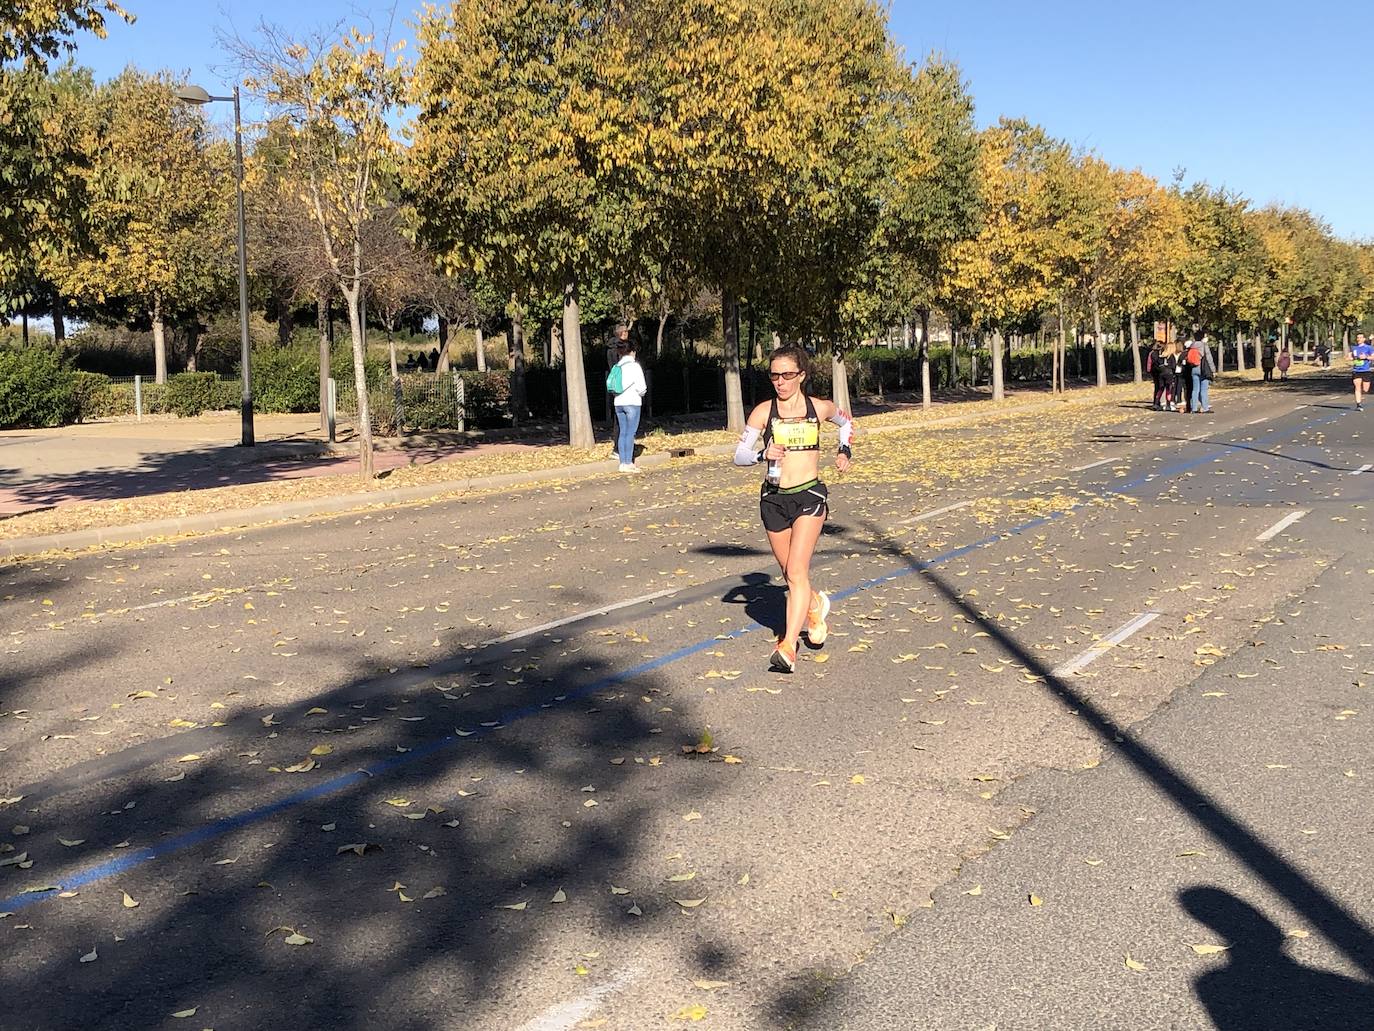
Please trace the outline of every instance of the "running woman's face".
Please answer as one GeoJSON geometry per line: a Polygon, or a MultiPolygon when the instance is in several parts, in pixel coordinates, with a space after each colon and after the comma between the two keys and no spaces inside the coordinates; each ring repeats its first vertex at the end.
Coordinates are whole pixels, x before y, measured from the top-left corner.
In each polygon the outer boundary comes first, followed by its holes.
{"type": "Polygon", "coordinates": [[[772,385],[779,400],[788,400],[797,394],[800,390],[805,377],[804,373],[800,372],[795,362],[789,358],[782,358],[771,362],[769,375],[772,385]]]}

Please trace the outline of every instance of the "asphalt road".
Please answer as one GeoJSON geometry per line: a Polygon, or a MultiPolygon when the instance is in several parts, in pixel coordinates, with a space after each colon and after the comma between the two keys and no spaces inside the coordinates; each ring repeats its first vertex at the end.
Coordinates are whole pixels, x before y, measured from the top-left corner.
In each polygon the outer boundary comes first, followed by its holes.
{"type": "Polygon", "coordinates": [[[859,441],[856,472],[832,483],[834,514],[816,564],[836,599],[831,641],[788,678],[764,670],[782,599],[756,517],[757,476],[703,461],[665,471],[0,568],[0,932],[5,1029],[314,1026],[345,1028],[637,1029],[681,1022],[721,1028],[1368,1027],[1370,980],[1368,629],[1371,415],[1352,412],[1337,379],[1221,391],[1211,418],[1102,406],[859,441]]]}

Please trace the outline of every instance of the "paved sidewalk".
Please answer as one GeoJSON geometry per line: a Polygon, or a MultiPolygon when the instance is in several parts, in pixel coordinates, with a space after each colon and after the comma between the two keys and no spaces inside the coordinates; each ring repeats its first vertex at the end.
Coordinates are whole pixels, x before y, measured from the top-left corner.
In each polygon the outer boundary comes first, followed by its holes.
{"type": "MultiPolygon", "coordinates": [[[[0,432],[0,518],[82,502],[122,499],[179,491],[347,474],[357,470],[356,450],[345,444],[333,447],[324,440],[314,415],[266,415],[255,418],[256,448],[238,448],[239,416],[217,414],[183,420],[107,421],[46,430],[0,432]]],[[[533,450],[539,444],[522,442],[450,441],[437,446],[391,447],[383,439],[375,453],[375,468],[381,472],[413,464],[422,465],[480,454],[533,450]]]]}

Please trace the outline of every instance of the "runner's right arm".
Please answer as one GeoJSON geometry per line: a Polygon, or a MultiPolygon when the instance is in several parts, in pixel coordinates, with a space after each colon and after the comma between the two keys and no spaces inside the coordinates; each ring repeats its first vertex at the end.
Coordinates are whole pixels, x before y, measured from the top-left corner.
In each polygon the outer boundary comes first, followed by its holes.
{"type": "Polygon", "coordinates": [[[768,416],[769,403],[757,405],[747,420],[746,427],[739,440],[733,459],[735,465],[745,467],[751,466],[757,463],[760,457],[757,446],[768,416]]]}

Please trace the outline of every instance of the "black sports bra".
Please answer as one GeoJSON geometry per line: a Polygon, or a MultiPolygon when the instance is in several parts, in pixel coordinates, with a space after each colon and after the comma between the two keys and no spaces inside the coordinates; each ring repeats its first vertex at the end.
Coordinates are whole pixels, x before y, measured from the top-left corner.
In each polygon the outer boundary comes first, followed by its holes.
{"type": "Polygon", "coordinates": [[[809,395],[804,395],[806,406],[806,416],[798,418],[784,418],[780,416],[776,397],[772,401],[770,415],[763,438],[763,442],[765,449],[772,440],[781,444],[789,450],[801,451],[820,450],[820,423],[816,409],[809,395]]]}

